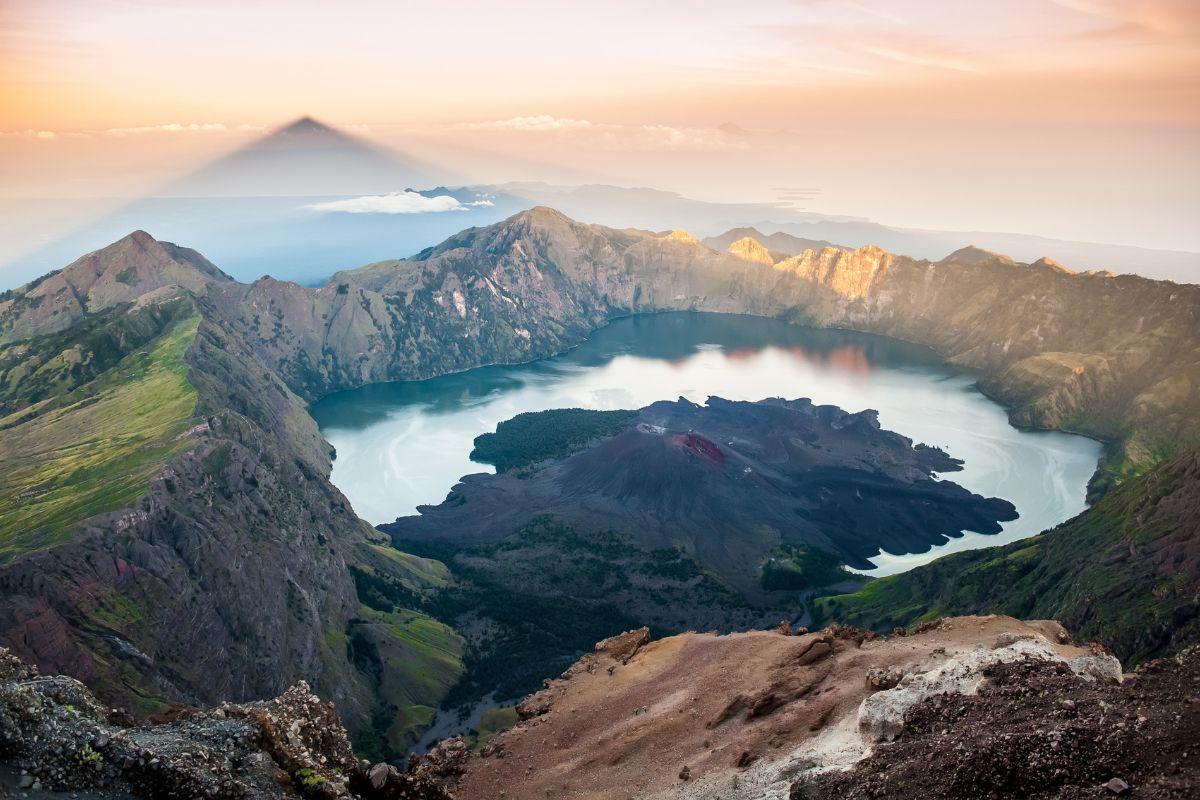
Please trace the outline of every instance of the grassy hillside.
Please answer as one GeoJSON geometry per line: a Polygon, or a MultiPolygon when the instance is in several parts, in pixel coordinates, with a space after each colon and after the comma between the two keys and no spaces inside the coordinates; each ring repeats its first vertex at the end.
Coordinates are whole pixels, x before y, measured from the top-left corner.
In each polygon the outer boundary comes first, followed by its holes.
{"type": "MultiPolygon", "coordinates": [[[[192,424],[197,394],[188,381],[184,354],[196,334],[199,318],[193,315],[170,321],[158,335],[117,360],[113,366],[60,394],[53,394],[0,418],[0,460],[6,465],[0,477],[0,563],[29,550],[45,547],[69,538],[79,520],[129,506],[146,493],[148,481],[172,458],[190,445],[178,437],[192,424]]],[[[57,371],[85,354],[75,343],[63,343],[65,349],[44,361],[24,383],[35,386],[38,374],[57,371]]],[[[71,382],[57,377],[51,384],[67,389],[71,382]]]]}
{"type": "Polygon", "coordinates": [[[1050,531],[1013,544],[950,555],[904,574],[874,581],[855,594],[824,598],[816,603],[819,617],[883,631],[942,616],[988,613],[1006,614],[1022,619],[1057,618],[1080,640],[1101,639],[1123,658],[1135,661],[1172,652],[1200,639],[1200,600],[1195,591],[1200,582],[1200,451],[1192,449],[1117,487],[1094,507],[1050,531]]]}
{"type": "Polygon", "coordinates": [[[351,624],[348,647],[354,663],[364,672],[374,677],[379,705],[372,721],[372,734],[357,736],[356,747],[362,752],[372,754],[402,753],[418,739],[434,718],[437,705],[463,674],[462,638],[450,627],[424,614],[404,609],[383,611],[364,605],[357,620],[351,624]]]}
{"type": "Polygon", "coordinates": [[[420,592],[433,588],[443,588],[451,580],[448,568],[440,562],[403,552],[382,544],[372,544],[369,549],[375,554],[387,560],[387,572],[398,580],[409,591],[420,592]]]}
{"type": "Polygon", "coordinates": [[[327,480],[329,450],[304,405],[228,326],[208,290],[224,277],[200,258],[137,233],[0,301],[0,544],[0,638],[51,673],[71,674],[101,692],[107,702],[144,714],[183,704],[272,696],[302,678],[335,702],[349,727],[383,759],[410,745],[462,671],[457,634],[426,616],[405,610],[450,579],[443,564],[389,549],[327,480]]]}
{"type": "Polygon", "coordinates": [[[498,701],[516,700],[537,689],[546,676],[559,673],[600,640],[647,623],[661,635],[691,628],[746,628],[770,624],[799,604],[794,597],[780,598],[770,611],[756,608],[678,549],[644,550],[630,537],[609,531],[579,530],[556,518],[543,515],[500,543],[469,546],[446,542],[398,541],[400,549],[438,558],[449,565],[456,579],[443,589],[432,593],[420,608],[468,635],[464,651],[465,677],[446,695],[447,706],[468,705],[494,691],[498,701]]]}
{"type": "Polygon", "coordinates": [[[419,738],[433,719],[438,706],[463,673],[462,639],[452,628],[412,608],[423,604],[431,594],[449,585],[450,571],[440,562],[402,552],[380,544],[370,544],[359,563],[349,565],[361,605],[340,642],[357,668],[372,681],[376,702],[369,729],[359,731],[355,743],[357,750],[381,758],[402,753],[419,738]]]}

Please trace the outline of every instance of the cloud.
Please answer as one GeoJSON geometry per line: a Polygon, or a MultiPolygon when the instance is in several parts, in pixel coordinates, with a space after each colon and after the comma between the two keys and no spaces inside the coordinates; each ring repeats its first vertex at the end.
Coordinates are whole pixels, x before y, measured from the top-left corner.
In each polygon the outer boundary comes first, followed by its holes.
{"type": "Polygon", "coordinates": [[[735,133],[725,129],[691,128],[679,128],[665,125],[651,124],[624,131],[631,146],[653,149],[680,150],[711,150],[744,149],[750,145],[746,140],[747,132],[743,130],[735,133]]]}
{"type": "MultiPolygon", "coordinates": [[[[167,124],[144,126],[113,128],[102,131],[107,134],[118,136],[151,133],[174,133],[187,132],[220,133],[226,132],[230,129],[223,123],[167,123],[167,124]]],[[[246,126],[242,126],[238,129],[246,129],[246,126]]]]}
{"type": "Polygon", "coordinates": [[[197,133],[260,132],[266,130],[266,125],[242,124],[231,127],[221,123],[204,123],[167,123],[167,124],[67,131],[60,131],[29,129],[14,131],[0,131],[0,136],[32,138],[44,140],[54,140],[61,137],[78,138],[89,138],[96,136],[122,137],[132,135],[163,133],[169,134],[182,133],[197,133]]]}
{"type": "Polygon", "coordinates": [[[58,139],[58,135],[55,131],[45,130],[26,129],[19,131],[10,131],[0,132],[0,136],[11,137],[16,137],[41,140],[46,141],[58,139]]]}
{"type": "Polygon", "coordinates": [[[604,148],[625,148],[679,150],[741,149],[747,147],[748,131],[726,125],[715,128],[684,128],[654,123],[634,125],[592,122],[588,120],[555,117],[550,115],[536,115],[484,122],[464,123],[457,127],[472,130],[507,131],[534,135],[557,133],[570,134],[586,144],[590,142],[604,148]]]}
{"type": "Polygon", "coordinates": [[[1116,16],[1111,8],[1107,7],[1104,3],[1091,2],[1090,0],[1049,0],[1052,4],[1060,6],[1064,8],[1082,13],[1111,18],[1115,18],[1116,16]]]}
{"type": "Polygon", "coordinates": [[[849,12],[853,16],[868,16],[895,25],[908,25],[907,19],[889,10],[856,0],[792,0],[795,4],[804,7],[811,7],[823,5],[837,6],[849,12]]]}
{"type": "Polygon", "coordinates": [[[1196,35],[1200,33],[1200,5],[1193,0],[1051,0],[1055,5],[1101,20],[1105,27],[1085,33],[1085,37],[1100,39],[1107,38],[1121,38],[1163,42],[1178,41],[1193,47],[1196,35]]]}
{"type": "Polygon", "coordinates": [[[863,3],[852,0],[843,0],[842,5],[853,11],[872,16],[895,25],[904,25],[908,24],[906,19],[899,15],[887,10],[867,5],[863,3]]]}
{"type": "Polygon", "coordinates": [[[488,130],[546,131],[554,131],[587,129],[593,127],[593,123],[587,120],[554,117],[550,115],[537,115],[533,116],[520,116],[507,119],[475,123],[468,123],[466,127],[475,129],[488,130]]]}
{"type": "Polygon", "coordinates": [[[406,214],[437,213],[451,211],[467,211],[469,206],[492,205],[491,201],[485,198],[465,205],[452,196],[444,195],[429,197],[410,190],[382,195],[372,195],[307,205],[303,208],[320,212],[336,212],[356,214],[406,214]]]}

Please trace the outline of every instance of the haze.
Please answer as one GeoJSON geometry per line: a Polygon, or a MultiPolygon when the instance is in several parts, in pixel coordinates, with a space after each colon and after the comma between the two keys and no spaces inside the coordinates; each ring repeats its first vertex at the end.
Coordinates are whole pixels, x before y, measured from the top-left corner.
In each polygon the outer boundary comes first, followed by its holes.
{"type": "MultiPolygon", "coordinates": [[[[808,211],[866,217],[894,226],[1005,231],[1147,247],[1200,250],[1200,155],[1197,144],[1200,127],[1200,6],[1188,0],[1021,0],[989,6],[910,0],[758,0],[753,3],[681,2],[384,3],[240,2],[229,0],[5,0],[0,9],[0,195],[7,197],[138,197],[304,113],[446,168],[446,182],[487,183],[515,180],[654,186],[705,200],[791,203],[808,211]]],[[[49,225],[31,212],[21,226],[49,225]]]]}

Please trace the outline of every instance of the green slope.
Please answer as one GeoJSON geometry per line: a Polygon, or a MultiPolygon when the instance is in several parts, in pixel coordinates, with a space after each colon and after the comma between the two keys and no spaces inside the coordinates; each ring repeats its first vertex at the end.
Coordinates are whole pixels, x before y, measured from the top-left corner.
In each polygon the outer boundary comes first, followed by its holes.
{"type": "Polygon", "coordinates": [[[371,733],[357,736],[356,748],[369,755],[403,753],[414,743],[433,720],[438,705],[463,673],[461,637],[450,627],[424,614],[404,609],[382,611],[364,605],[360,611],[360,618],[351,623],[348,646],[353,662],[364,672],[374,677],[379,704],[373,717],[371,733]]]}
{"type": "Polygon", "coordinates": [[[79,521],[101,513],[129,507],[147,492],[148,482],[174,456],[191,446],[179,436],[192,425],[197,393],[188,381],[184,354],[196,335],[199,316],[179,314],[165,319],[156,334],[123,342],[131,348],[117,359],[110,349],[97,354],[82,340],[70,341],[61,335],[23,345],[19,354],[6,350],[0,362],[11,381],[13,372],[28,371],[19,381],[22,388],[49,386],[45,397],[12,411],[0,421],[0,540],[0,563],[29,550],[46,547],[69,538],[79,521]],[[78,366],[105,358],[114,362],[94,376],[78,366]]]}
{"type": "Polygon", "coordinates": [[[440,562],[406,553],[380,544],[371,544],[362,552],[360,561],[349,565],[362,606],[340,642],[354,665],[372,681],[376,701],[369,729],[358,732],[354,743],[359,752],[384,759],[405,752],[431,723],[440,704],[463,673],[462,639],[451,627],[410,608],[422,605],[430,594],[449,585],[450,571],[440,562]]]}
{"type": "Polygon", "coordinates": [[[1117,487],[1094,507],[1052,530],[1013,544],[950,555],[904,574],[874,581],[855,594],[818,599],[818,617],[882,631],[941,616],[1000,613],[1023,619],[1059,619],[1079,640],[1102,639],[1123,659],[1137,661],[1173,652],[1200,638],[1200,452],[1192,449],[1117,487]]]}

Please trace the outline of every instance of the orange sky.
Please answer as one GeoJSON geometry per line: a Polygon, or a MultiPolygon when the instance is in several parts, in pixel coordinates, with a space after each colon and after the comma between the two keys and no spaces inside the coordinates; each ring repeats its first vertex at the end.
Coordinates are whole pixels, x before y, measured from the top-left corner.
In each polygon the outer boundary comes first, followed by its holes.
{"type": "Polygon", "coordinates": [[[463,180],[601,181],[676,189],[704,199],[772,200],[794,187],[815,191],[804,207],[910,226],[1021,231],[1063,237],[1200,250],[1200,4],[1194,0],[1010,0],[1004,3],[863,0],[641,1],[573,2],[307,2],[303,0],[0,0],[0,196],[135,195],[304,113],[450,166],[463,180]]]}

